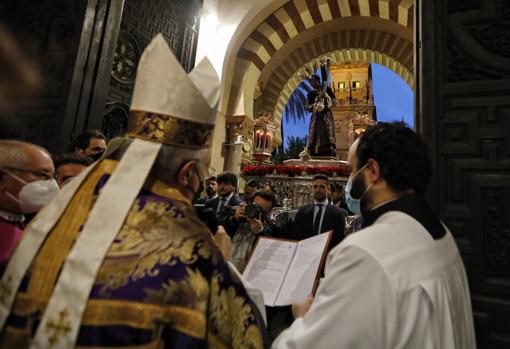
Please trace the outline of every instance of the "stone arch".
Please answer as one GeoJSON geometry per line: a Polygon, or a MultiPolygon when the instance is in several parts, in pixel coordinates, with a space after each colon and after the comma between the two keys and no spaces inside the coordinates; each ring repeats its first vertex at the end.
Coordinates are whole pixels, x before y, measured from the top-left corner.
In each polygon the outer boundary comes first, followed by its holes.
{"type": "Polygon", "coordinates": [[[402,78],[410,87],[414,89],[413,62],[413,43],[405,40],[400,40],[387,33],[367,30],[352,30],[333,33],[305,45],[291,54],[273,71],[270,78],[261,90],[259,86],[254,97],[260,100],[260,106],[265,109],[274,111],[275,120],[280,123],[283,111],[288,100],[295,89],[301,81],[299,76],[304,66],[322,56],[330,55],[335,63],[352,61],[373,62],[378,63],[392,70],[402,78]],[[350,44],[346,44],[350,37],[352,39],[350,44]],[[373,38],[367,41],[366,37],[373,38]]]}
{"type": "MultiPolygon", "coordinates": [[[[364,62],[369,63],[373,62],[387,67],[398,75],[412,88],[414,88],[414,78],[412,70],[395,59],[383,53],[377,51],[365,49],[345,49],[328,52],[323,56],[328,56],[332,58],[333,64],[351,62],[364,62]]],[[[275,95],[271,94],[270,100],[264,100],[263,104],[263,108],[269,110],[274,110],[275,119],[281,122],[283,112],[290,97],[294,91],[302,81],[300,76],[305,66],[313,62],[317,59],[315,57],[301,66],[282,87],[276,99],[272,99],[275,95]]]]}
{"type": "MultiPolygon", "coordinates": [[[[365,57],[379,57],[382,64],[395,71],[413,87],[413,0],[322,0],[316,1],[292,0],[286,2],[262,20],[258,17],[258,25],[253,23],[245,24],[243,28],[249,27],[256,28],[236,37],[237,42],[245,40],[230,53],[235,59],[226,58],[224,68],[230,70],[232,78],[224,93],[226,97],[222,109],[226,115],[244,114],[252,117],[258,111],[254,106],[254,99],[264,101],[256,106],[275,110],[277,124],[281,123],[282,101],[289,96],[289,88],[297,81],[292,80],[300,68],[309,61],[326,53],[339,50],[368,55],[365,57]]],[[[252,18],[257,17],[251,13],[252,18]]]]}
{"type": "Polygon", "coordinates": [[[412,31],[413,21],[413,0],[342,0],[334,1],[322,0],[315,1],[293,0],[288,2],[266,18],[248,37],[236,55],[253,63],[261,71],[271,57],[286,43],[294,37],[317,25],[341,18],[356,17],[370,17],[392,22],[412,31]]]}

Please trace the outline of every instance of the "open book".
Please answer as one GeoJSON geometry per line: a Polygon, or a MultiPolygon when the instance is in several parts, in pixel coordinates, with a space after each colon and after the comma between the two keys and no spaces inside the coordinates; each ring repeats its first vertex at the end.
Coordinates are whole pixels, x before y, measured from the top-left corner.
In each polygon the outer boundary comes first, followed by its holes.
{"type": "Polygon", "coordinates": [[[246,281],[263,292],[265,306],[282,306],[305,300],[308,295],[314,292],[318,284],[318,279],[321,273],[333,230],[301,241],[287,240],[265,237],[260,237],[257,241],[243,274],[246,281]]]}

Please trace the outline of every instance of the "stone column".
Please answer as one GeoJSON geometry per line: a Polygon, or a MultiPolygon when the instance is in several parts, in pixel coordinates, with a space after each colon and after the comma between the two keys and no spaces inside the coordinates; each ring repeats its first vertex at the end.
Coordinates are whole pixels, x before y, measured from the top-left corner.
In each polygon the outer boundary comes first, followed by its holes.
{"type": "Polygon", "coordinates": [[[223,148],[225,154],[224,171],[232,172],[239,176],[241,167],[242,149],[243,143],[241,137],[238,142],[230,143],[224,143],[223,148]]]}
{"type": "Polygon", "coordinates": [[[238,175],[240,172],[243,155],[243,144],[248,142],[252,137],[253,127],[251,118],[245,115],[226,116],[226,140],[222,147],[222,151],[224,159],[224,165],[223,167],[224,171],[229,171],[238,175]]]}

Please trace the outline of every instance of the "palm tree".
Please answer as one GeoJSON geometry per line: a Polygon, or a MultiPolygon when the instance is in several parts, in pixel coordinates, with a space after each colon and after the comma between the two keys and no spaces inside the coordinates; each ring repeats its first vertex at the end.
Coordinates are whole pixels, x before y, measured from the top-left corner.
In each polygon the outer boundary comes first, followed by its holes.
{"type": "Polygon", "coordinates": [[[272,158],[273,162],[279,164],[283,163],[284,160],[293,159],[299,159],[299,154],[303,149],[307,143],[307,136],[301,137],[293,136],[287,137],[287,143],[286,150],[284,150],[283,143],[273,151],[272,158]]]}
{"type": "Polygon", "coordinates": [[[299,84],[290,97],[285,107],[284,113],[284,117],[287,122],[291,121],[291,120],[295,122],[303,120],[310,114],[306,109],[307,101],[307,95],[313,88],[308,80],[304,80],[299,84]]]}
{"type": "Polygon", "coordinates": [[[276,164],[282,164],[285,159],[286,161],[286,155],[283,148],[283,141],[282,144],[274,149],[272,153],[271,160],[276,164]]]}
{"type": "Polygon", "coordinates": [[[299,158],[299,154],[304,148],[307,144],[307,136],[301,137],[297,137],[291,136],[287,138],[287,150],[285,154],[286,159],[297,159],[299,158]]]}

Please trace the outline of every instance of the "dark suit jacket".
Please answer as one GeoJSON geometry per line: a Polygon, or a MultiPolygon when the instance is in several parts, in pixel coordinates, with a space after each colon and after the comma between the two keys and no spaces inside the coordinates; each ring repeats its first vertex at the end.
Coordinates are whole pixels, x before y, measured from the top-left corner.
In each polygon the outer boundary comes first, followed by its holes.
{"type": "Polygon", "coordinates": [[[202,197],[198,199],[193,202],[193,204],[202,204],[206,205],[205,204],[209,199],[206,197],[202,197]]]}
{"type": "MultiPolygon", "coordinates": [[[[222,197],[218,196],[217,197],[211,200],[206,200],[205,205],[205,207],[211,208],[215,210],[217,209],[219,202],[221,198],[222,197]]],[[[225,205],[230,206],[238,206],[242,201],[242,200],[238,195],[234,194],[229,201],[225,203],[225,205]]]]}
{"type": "MultiPolygon", "coordinates": [[[[235,214],[235,210],[227,208],[229,207],[238,206],[243,201],[238,195],[234,194],[229,201],[226,202],[223,210],[217,214],[218,218],[218,224],[225,226],[229,217],[235,214]]],[[[205,203],[205,208],[210,208],[216,211],[221,197],[219,196],[211,200],[207,200],[205,203]]]]}
{"type": "MultiPolygon", "coordinates": [[[[345,218],[347,212],[340,208],[336,207],[331,204],[327,204],[321,228],[321,233],[331,230],[335,230],[334,231],[330,244],[330,249],[337,245],[344,238],[345,218]]],[[[309,204],[299,208],[294,221],[291,225],[291,229],[287,232],[288,238],[296,240],[302,240],[313,236],[313,225],[315,204],[309,204]]]]}

